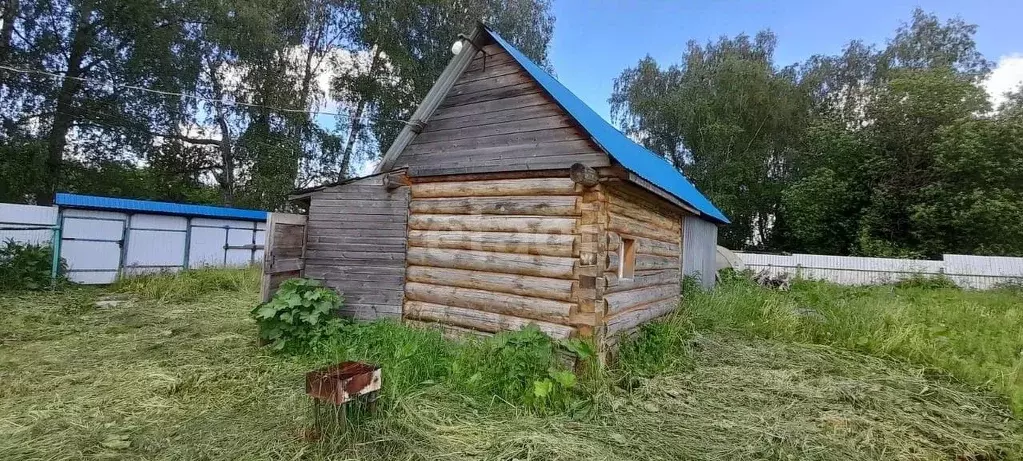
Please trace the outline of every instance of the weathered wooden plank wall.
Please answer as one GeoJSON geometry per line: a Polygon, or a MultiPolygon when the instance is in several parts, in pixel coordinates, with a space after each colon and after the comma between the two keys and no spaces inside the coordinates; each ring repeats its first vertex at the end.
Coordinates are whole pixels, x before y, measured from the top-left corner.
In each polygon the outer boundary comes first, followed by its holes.
{"type": "Polygon", "coordinates": [[[604,191],[608,212],[606,265],[604,275],[606,287],[603,297],[605,307],[604,326],[605,343],[615,342],[616,336],[634,329],[641,324],[673,311],[678,306],[680,293],[681,219],[680,210],[636,187],[622,184],[611,187],[605,183],[604,191]],[[632,279],[618,276],[623,239],[633,239],[635,247],[635,271],[632,279]]]}
{"type": "Polygon", "coordinates": [[[482,54],[476,57],[429,120],[425,128],[396,159],[393,166],[410,166],[410,175],[419,176],[567,168],[576,162],[595,167],[609,165],[609,158],[579,130],[571,119],[507,53],[494,44],[483,48],[488,55],[484,61],[482,54]]]}
{"type": "Polygon", "coordinates": [[[405,267],[409,190],[406,185],[389,191],[384,182],[385,175],[377,175],[320,191],[310,197],[306,246],[305,276],[321,280],[344,295],[345,303],[341,313],[358,319],[401,318],[405,274],[405,267]]]}
{"type": "Polygon", "coordinates": [[[575,297],[578,236],[574,234],[580,211],[580,197],[570,179],[558,177],[418,183],[411,186],[411,195],[404,314],[405,319],[493,333],[534,323],[554,338],[567,338],[575,332],[571,317],[576,308],[575,297]]]}
{"type": "Polygon", "coordinates": [[[305,263],[304,256],[307,216],[303,215],[280,213],[271,213],[267,222],[267,234],[264,245],[264,259],[262,269],[260,296],[261,302],[267,302],[282,282],[291,278],[301,277],[305,263]]]}

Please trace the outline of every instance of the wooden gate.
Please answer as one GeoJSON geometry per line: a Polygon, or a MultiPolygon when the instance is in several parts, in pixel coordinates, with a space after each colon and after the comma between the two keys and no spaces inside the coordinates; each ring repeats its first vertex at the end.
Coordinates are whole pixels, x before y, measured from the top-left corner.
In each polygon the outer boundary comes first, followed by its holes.
{"type": "Polygon", "coordinates": [[[303,215],[280,213],[270,213],[267,223],[267,228],[260,297],[262,302],[267,302],[282,282],[291,278],[301,277],[303,272],[306,235],[307,216],[303,215]]]}

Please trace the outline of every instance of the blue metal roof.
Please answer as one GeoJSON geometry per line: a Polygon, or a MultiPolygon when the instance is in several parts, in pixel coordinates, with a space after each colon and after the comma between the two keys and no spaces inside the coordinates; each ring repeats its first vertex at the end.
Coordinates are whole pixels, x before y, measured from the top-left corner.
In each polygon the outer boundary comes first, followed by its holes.
{"type": "Polygon", "coordinates": [[[260,221],[266,221],[268,212],[263,211],[187,204],[95,196],[64,193],[57,193],[55,203],[62,207],[161,214],[260,221]]]}
{"type": "Polygon", "coordinates": [[[488,33],[528,72],[565,111],[569,113],[610,156],[628,170],[661,188],[699,211],[710,220],[726,224],[731,222],[672,165],[660,156],[634,142],[606,121],[556,79],[524,55],[517,49],[493,31],[487,28],[488,33]]]}

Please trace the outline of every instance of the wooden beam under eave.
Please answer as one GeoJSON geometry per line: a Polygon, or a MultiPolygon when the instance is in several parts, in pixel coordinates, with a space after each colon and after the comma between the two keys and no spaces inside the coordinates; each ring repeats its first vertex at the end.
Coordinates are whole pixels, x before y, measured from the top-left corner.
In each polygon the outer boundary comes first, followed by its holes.
{"type": "Polygon", "coordinates": [[[674,205],[696,216],[702,216],[701,212],[677,198],[660,187],[628,170],[621,166],[616,164],[615,166],[599,168],[597,170],[601,177],[614,178],[629,182],[636,185],[645,190],[652,193],[674,205]]]}

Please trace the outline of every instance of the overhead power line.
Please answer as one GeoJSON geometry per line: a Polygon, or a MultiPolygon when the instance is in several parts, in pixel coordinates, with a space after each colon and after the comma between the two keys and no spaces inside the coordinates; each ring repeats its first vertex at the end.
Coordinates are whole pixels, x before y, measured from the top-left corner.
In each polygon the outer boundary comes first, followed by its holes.
{"type": "MultiPolygon", "coordinates": [[[[312,115],[324,115],[345,118],[350,120],[356,118],[348,114],[295,108],[283,108],[252,103],[240,102],[227,102],[194,94],[168,91],[127,84],[120,84],[84,77],[74,77],[52,72],[38,70],[17,68],[4,65],[0,65],[0,69],[25,74],[37,74],[59,79],[67,79],[109,86],[135,90],[167,96],[174,96],[213,103],[226,106],[241,107],[261,108],[284,113],[302,113],[312,115]]],[[[359,120],[368,120],[374,122],[400,123],[410,125],[410,121],[399,119],[378,118],[363,116],[359,120]]]]}

